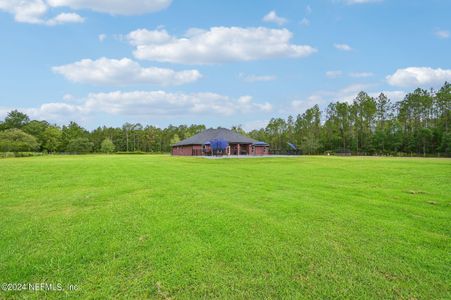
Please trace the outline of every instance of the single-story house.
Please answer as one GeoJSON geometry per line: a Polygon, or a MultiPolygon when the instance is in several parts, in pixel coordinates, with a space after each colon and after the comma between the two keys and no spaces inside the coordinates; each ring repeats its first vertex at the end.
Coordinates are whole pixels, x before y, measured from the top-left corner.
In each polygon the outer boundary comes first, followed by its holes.
{"type": "Polygon", "coordinates": [[[217,140],[227,141],[228,145],[223,154],[226,155],[269,155],[269,144],[247,137],[228,129],[222,128],[216,129],[208,129],[189,138],[172,145],[172,155],[189,156],[197,156],[212,155],[212,149],[210,146],[210,142],[217,140]]]}

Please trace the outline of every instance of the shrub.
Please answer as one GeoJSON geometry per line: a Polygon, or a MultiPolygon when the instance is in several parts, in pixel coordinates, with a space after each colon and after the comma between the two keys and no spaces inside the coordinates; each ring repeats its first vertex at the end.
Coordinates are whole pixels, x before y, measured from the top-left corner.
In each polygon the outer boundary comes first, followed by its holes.
{"type": "Polygon", "coordinates": [[[101,152],[106,153],[111,153],[115,151],[115,146],[113,142],[110,138],[107,138],[103,140],[101,144],[101,152]]]}
{"type": "Polygon", "coordinates": [[[68,145],[67,146],[66,151],[70,153],[84,154],[92,152],[93,147],[93,143],[88,140],[90,139],[84,138],[76,138],[71,140],[70,140],[68,145]]]}
{"type": "Polygon", "coordinates": [[[0,132],[0,151],[5,152],[10,152],[31,151],[36,150],[39,146],[39,145],[35,137],[26,133],[19,129],[14,128],[0,132]]]}
{"type": "Polygon", "coordinates": [[[15,154],[12,152],[2,152],[0,157],[4,158],[8,158],[15,157],[15,154]]]}
{"type": "Polygon", "coordinates": [[[41,156],[45,155],[45,153],[37,152],[4,152],[0,154],[0,158],[6,158],[23,157],[28,157],[41,156]]]}
{"type": "Polygon", "coordinates": [[[14,153],[15,157],[26,157],[43,156],[44,154],[45,153],[38,152],[18,152],[14,153]]]}
{"type": "Polygon", "coordinates": [[[129,152],[123,151],[118,151],[120,152],[116,152],[116,154],[131,154],[138,155],[149,154],[151,153],[140,151],[129,152]]]}

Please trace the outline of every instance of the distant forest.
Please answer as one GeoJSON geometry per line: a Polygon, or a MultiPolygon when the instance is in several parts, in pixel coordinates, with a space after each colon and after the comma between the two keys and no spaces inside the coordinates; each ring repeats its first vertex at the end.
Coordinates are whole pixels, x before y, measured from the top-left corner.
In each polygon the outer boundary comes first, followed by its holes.
{"type": "MultiPolygon", "coordinates": [[[[306,154],[317,154],[346,152],[361,155],[406,155],[451,156],[451,134],[449,130],[451,115],[451,84],[446,82],[439,90],[425,90],[419,88],[406,95],[402,101],[394,103],[382,93],[375,98],[361,91],[351,103],[343,102],[330,103],[323,112],[317,105],[296,116],[290,116],[286,119],[280,118],[272,118],[265,128],[245,132],[240,125],[231,127],[236,131],[260,141],[268,142],[274,152],[287,150],[288,142],[295,144],[306,154]]],[[[79,153],[104,152],[147,152],[160,153],[169,152],[172,144],[198,133],[207,127],[203,125],[182,125],[163,128],[147,125],[126,123],[121,127],[100,127],[89,132],[74,121],[61,127],[45,121],[32,120],[24,113],[15,110],[10,112],[0,124],[0,152],[79,153]]]]}

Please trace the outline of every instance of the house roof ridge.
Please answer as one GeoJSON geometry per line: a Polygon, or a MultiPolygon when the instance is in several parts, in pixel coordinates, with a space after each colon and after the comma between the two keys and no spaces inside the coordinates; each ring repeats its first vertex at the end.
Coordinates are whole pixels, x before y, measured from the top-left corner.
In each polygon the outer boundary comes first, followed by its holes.
{"type": "Polygon", "coordinates": [[[173,146],[196,145],[202,145],[214,139],[221,139],[225,140],[229,143],[252,144],[258,142],[257,140],[248,137],[238,133],[226,128],[219,127],[217,128],[210,128],[203,131],[193,136],[183,140],[173,145],[173,146]]]}

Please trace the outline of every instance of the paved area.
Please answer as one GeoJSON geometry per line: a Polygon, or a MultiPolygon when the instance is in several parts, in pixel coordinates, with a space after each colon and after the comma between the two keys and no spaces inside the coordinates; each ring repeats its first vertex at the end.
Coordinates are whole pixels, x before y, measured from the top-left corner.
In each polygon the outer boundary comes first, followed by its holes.
{"type": "Polygon", "coordinates": [[[255,155],[239,155],[241,156],[235,155],[231,155],[229,156],[226,155],[222,156],[197,156],[197,157],[209,159],[242,159],[261,158],[278,158],[282,157],[284,158],[289,157],[293,158],[294,157],[298,157],[301,155],[263,155],[259,156],[255,155]]]}

